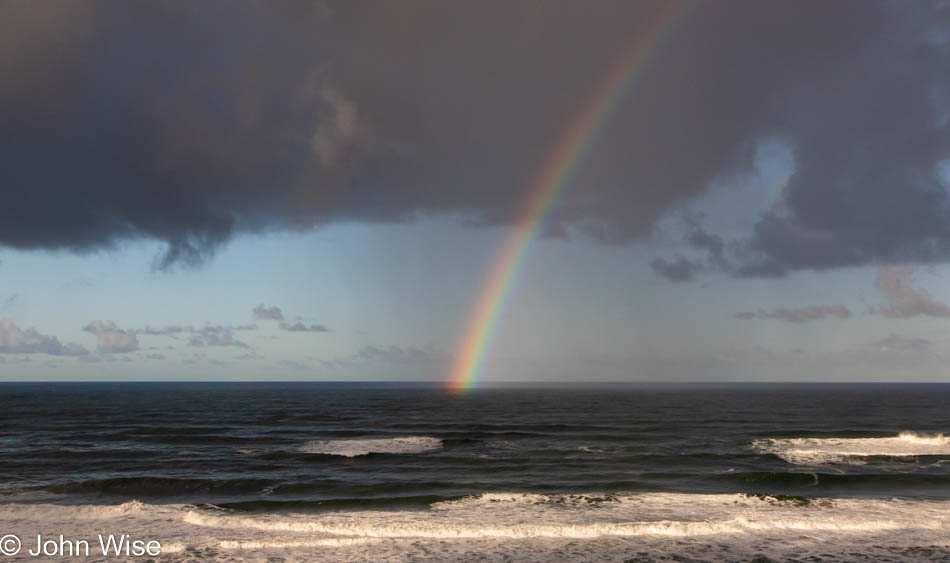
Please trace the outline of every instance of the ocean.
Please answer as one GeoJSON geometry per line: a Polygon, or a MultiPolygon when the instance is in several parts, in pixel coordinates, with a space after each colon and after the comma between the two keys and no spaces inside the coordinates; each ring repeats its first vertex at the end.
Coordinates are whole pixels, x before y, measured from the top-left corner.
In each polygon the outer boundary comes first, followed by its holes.
{"type": "Polygon", "coordinates": [[[458,397],[428,384],[284,383],[0,383],[0,533],[3,549],[13,549],[8,534],[17,535],[22,549],[8,561],[62,560],[63,547],[92,546],[83,561],[115,561],[99,551],[98,535],[161,543],[157,561],[227,560],[232,561],[921,561],[950,559],[950,437],[950,384],[772,384],[511,386],[481,389],[458,397]],[[53,551],[29,553],[50,539],[53,551]]]}

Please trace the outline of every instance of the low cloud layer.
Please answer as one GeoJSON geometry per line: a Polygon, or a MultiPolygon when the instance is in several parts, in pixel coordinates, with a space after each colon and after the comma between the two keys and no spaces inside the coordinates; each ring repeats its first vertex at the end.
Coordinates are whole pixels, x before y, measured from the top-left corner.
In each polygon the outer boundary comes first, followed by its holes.
{"type": "Polygon", "coordinates": [[[227,347],[250,348],[250,346],[234,337],[232,329],[228,327],[218,326],[209,326],[200,329],[196,329],[192,331],[188,341],[190,346],[201,347],[227,347]]]}
{"type": "Polygon", "coordinates": [[[83,331],[91,333],[95,335],[97,339],[97,350],[101,353],[120,353],[131,352],[139,349],[139,343],[135,332],[130,330],[123,330],[116,325],[113,321],[104,321],[97,320],[82,328],[83,331]]]}
{"type": "Polygon", "coordinates": [[[913,267],[908,265],[878,266],[874,287],[879,291],[885,302],[883,306],[872,308],[873,312],[892,318],[905,318],[919,316],[925,316],[945,318],[950,316],[950,308],[945,304],[935,300],[926,289],[913,287],[913,267]]]}
{"type": "Polygon", "coordinates": [[[279,327],[282,330],[294,332],[328,332],[329,329],[322,325],[316,324],[306,325],[301,322],[297,322],[292,324],[288,323],[280,323],[279,327]]]}
{"type": "Polygon", "coordinates": [[[773,276],[797,269],[826,269],[877,261],[942,262],[950,258],[950,200],[938,171],[950,150],[948,11],[946,4],[847,0],[832,2],[680,2],[673,0],[574,2],[314,2],[52,3],[12,0],[0,4],[0,167],[0,245],[21,249],[98,250],[128,239],[156,239],[168,245],[156,265],[199,264],[237,232],[309,228],[337,221],[394,222],[447,212],[477,226],[512,223],[531,183],[566,129],[632,42],[655,34],[669,40],[651,45],[637,83],[615,113],[548,220],[548,233],[584,233],[602,242],[619,243],[642,238],[664,214],[705,192],[710,184],[752,171],[753,146],[764,139],[781,143],[793,153],[795,173],[746,239],[689,241],[705,257],[659,258],[653,267],[671,279],[688,280],[707,268],[739,276],[773,276]]]}
{"type": "Polygon", "coordinates": [[[266,307],[263,303],[253,309],[252,312],[254,319],[259,320],[276,320],[281,321],[285,319],[280,308],[276,306],[266,307]]]}
{"type": "Polygon", "coordinates": [[[42,334],[32,328],[24,330],[17,327],[13,320],[8,318],[0,318],[0,354],[30,354],[39,353],[60,356],[87,356],[89,353],[87,349],[77,343],[62,344],[56,337],[42,334]]]}
{"type": "Polygon", "coordinates": [[[190,325],[171,325],[160,328],[154,328],[148,325],[143,329],[129,330],[139,335],[176,337],[183,334],[193,335],[196,334],[200,335],[212,332],[216,333],[237,331],[253,331],[259,328],[257,324],[244,324],[246,325],[230,326],[214,325],[197,328],[190,325]]]}
{"type": "Polygon", "coordinates": [[[357,353],[352,356],[351,360],[372,361],[400,364],[417,364],[441,359],[426,351],[415,347],[385,346],[368,345],[360,349],[357,353]]]}
{"type": "Polygon", "coordinates": [[[162,328],[153,328],[148,326],[143,329],[132,331],[138,334],[153,336],[159,335],[170,336],[174,336],[183,333],[191,332],[195,329],[189,326],[173,325],[162,328]]]}
{"type": "Polygon", "coordinates": [[[0,310],[2,310],[11,307],[16,304],[19,299],[19,294],[13,294],[5,299],[0,305],[0,310]]]}
{"type": "Polygon", "coordinates": [[[868,346],[872,351],[885,352],[896,352],[923,353],[928,352],[932,349],[933,343],[931,340],[920,338],[906,337],[894,334],[892,334],[885,338],[874,342],[868,346]]]}
{"type": "Polygon", "coordinates": [[[846,319],[852,316],[850,309],[843,305],[814,306],[797,308],[777,308],[769,310],[761,310],[735,313],[734,317],[738,319],[773,319],[796,323],[819,320],[830,318],[846,319]]]}
{"type": "Polygon", "coordinates": [[[694,280],[697,274],[704,269],[701,264],[682,256],[680,256],[673,260],[661,258],[654,258],[650,263],[651,268],[659,274],[674,282],[686,282],[694,280]]]}

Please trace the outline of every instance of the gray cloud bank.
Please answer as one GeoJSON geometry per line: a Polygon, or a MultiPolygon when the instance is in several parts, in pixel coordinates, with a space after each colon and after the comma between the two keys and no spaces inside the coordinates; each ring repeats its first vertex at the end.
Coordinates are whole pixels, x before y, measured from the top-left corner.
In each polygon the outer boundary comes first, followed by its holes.
{"type": "Polygon", "coordinates": [[[124,330],[120,328],[112,321],[105,321],[95,320],[81,330],[91,333],[95,335],[97,339],[97,350],[102,353],[118,353],[131,352],[139,349],[139,344],[135,331],[131,330],[124,330]]]}
{"type": "Polygon", "coordinates": [[[306,325],[301,322],[297,322],[292,324],[282,322],[279,326],[281,330],[296,332],[328,332],[329,329],[322,325],[316,324],[306,325]]]}
{"type": "Polygon", "coordinates": [[[390,363],[413,364],[422,363],[439,360],[443,360],[443,358],[421,349],[413,347],[403,347],[391,345],[385,346],[367,345],[360,349],[357,353],[352,356],[351,360],[376,361],[390,363]]]}
{"type": "Polygon", "coordinates": [[[845,305],[814,306],[797,308],[776,308],[768,311],[761,310],[735,313],[734,317],[740,319],[774,319],[797,323],[831,318],[846,319],[851,317],[852,313],[845,305]]]}
{"type": "MultiPolygon", "coordinates": [[[[673,1],[531,2],[336,2],[42,3],[12,0],[0,4],[0,165],[0,245],[21,249],[93,250],[140,237],[168,243],[157,265],[198,264],[236,232],[307,228],[339,220],[404,221],[435,213],[455,213],[474,225],[511,223],[526,196],[525,187],[632,38],[647,36],[673,1]]],[[[882,260],[941,261],[950,257],[950,200],[936,171],[948,152],[948,7],[930,3],[723,0],[691,3],[666,45],[652,46],[650,62],[630,96],[616,113],[550,218],[548,233],[582,232],[608,243],[642,238],[663,214],[705,191],[710,182],[751,171],[753,146],[766,138],[790,147],[796,168],[779,201],[762,215],[749,238],[725,242],[715,236],[689,241],[705,258],[659,258],[653,267],[670,278],[685,280],[708,268],[736,275],[780,275],[792,269],[823,269],[882,260]]]]}
{"type": "Polygon", "coordinates": [[[6,318],[0,318],[0,354],[23,354],[42,353],[59,356],[88,356],[89,352],[86,348],[77,343],[62,344],[56,337],[42,334],[32,328],[24,330],[17,327],[13,320],[6,318]]]}
{"type": "Polygon", "coordinates": [[[887,337],[869,344],[868,348],[874,351],[887,352],[900,352],[921,353],[928,352],[932,349],[933,342],[927,339],[911,337],[905,337],[898,335],[892,334],[887,337]]]}
{"type": "Polygon", "coordinates": [[[258,320],[284,320],[283,314],[280,308],[276,306],[266,307],[263,303],[252,310],[253,317],[258,320]]]}
{"type": "Polygon", "coordinates": [[[207,326],[199,329],[192,329],[188,342],[190,346],[201,347],[209,346],[212,347],[227,347],[250,348],[250,346],[234,337],[232,328],[221,326],[207,326]]]}

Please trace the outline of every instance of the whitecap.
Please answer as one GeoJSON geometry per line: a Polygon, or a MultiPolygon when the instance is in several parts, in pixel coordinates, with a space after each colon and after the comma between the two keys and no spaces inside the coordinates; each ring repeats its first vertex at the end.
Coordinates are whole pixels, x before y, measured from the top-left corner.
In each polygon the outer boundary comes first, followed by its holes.
{"type": "Polygon", "coordinates": [[[120,530],[139,539],[159,539],[165,560],[192,561],[199,557],[220,558],[224,549],[230,561],[297,560],[346,561],[381,560],[456,560],[476,551],[487,561],[522,560],[590,561],[593,554],[605,560],[622,560],[642,551],[654,559],[669,559],[678,554],[707,559],[752,560],[766,544],[771,558],[801,560],[813,554],[823,559],[850,560],[853,552],[870,553],[869,560],[905,552],[908,561],[943,557],[950,524],[950,501],[915,499],[807,499],[729,494],[648,493],[551,495],[499,492],[434,503],[429,511],[367,510],[320,513],[249,513],[189,505],[151,505],[133,501],[122,505],[76,506],[6,503],[0,511],[0,526],[6,533],[35,534],[37,529],[55,530],[69,537],[86,538],[100,530],[120,530]],[[728,546],[729,551],[711,553],[710,546],[728,546]]]}
{"type": "Polygon", "coordinates": [[[413,454],[440,449],[443,445],[441,440],[432,437],[422,436],[408,436],[382,439],[319,440],[307,442],[301,446],[298,451],[311,454],[321,454],[352,457],[374,453],[401,454],[413,454]]]}
{"type": "Polygon", "coordinates": [[[508,493],[492,493],[434,504],[431,511],[406,513],[368,511],[330,514],[314,517],[305,515],[253,516],[217,514],[192,509],[183,516],[183,521],[194,526],[232,531],[251,530],[267,534],[317,534],[321,538],[371,538],[449,540],[484,539],[590,539],[604,537],[688,537],[792,532],[874,533],[913,530],[946,532],[950,506],[945,502],[868,501],[846,499],[785,502],[775,497],[753,497],[735,494],[706,495],[700,494],[653,493],[617,497],[607,496],[605,505],[589,501],[606,495],[551,495],[508,493]]]}
{"type": "Polygon", "coordinates": [[[750,447],[761,453],[772,453],[793,464],[800,465],[819,465],[829,463],[864,464],[869,456],[906,457],[928,455],[950,455],[950,439],[941,434],[929,435],[910,432],[903,432],[894,437],[868,438],[795,438],[755,440],[750,447]]]}

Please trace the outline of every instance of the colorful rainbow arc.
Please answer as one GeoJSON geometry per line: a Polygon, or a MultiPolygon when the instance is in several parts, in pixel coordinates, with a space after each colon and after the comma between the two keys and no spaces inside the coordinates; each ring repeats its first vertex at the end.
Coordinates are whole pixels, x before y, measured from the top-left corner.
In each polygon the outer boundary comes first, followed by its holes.
{"type": "Polygon", "coordinates": [[[544,219],[560,195],[570,183],[580,164],[590,152],[599,133],[646,68],[651,57],[672,33],[695,0],[668,1],[648,33],[638,36],[613,66],[605,79],[569,124],[561,138],[528,191],[528,199],[514,224],[514,228],[502,247],[484,281],[474,312],[469,321],[448,381],[448,388],[455,392],[466,392],[475,386],[487,348],[490,343],[500,314],[510,295],[530,244],[535,239],[544,219]]]}

